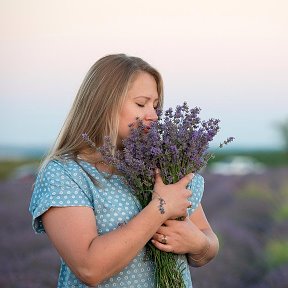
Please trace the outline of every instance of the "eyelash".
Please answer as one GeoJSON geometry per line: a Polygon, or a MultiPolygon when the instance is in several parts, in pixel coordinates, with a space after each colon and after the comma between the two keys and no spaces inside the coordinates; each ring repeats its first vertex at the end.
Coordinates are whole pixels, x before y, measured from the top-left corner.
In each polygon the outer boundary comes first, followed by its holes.
{"type": "MultiPolygon", "coordinates": [[[[137,105],[138,106],[142,108],[144,108],[145,105],[140,104],[136,103],[137,105]]],[[[158,109],[158,105],[155,107],[153,107],[155,110],[158,109]]]]}

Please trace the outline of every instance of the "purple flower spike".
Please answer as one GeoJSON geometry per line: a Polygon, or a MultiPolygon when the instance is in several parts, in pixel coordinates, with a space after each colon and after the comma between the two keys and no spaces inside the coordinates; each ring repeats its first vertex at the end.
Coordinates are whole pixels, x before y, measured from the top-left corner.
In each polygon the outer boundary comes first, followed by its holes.
{"type": "MultiPolygon", "coordinates": [[[[145,129],[145,126],[140,119],[136,119],[135,123],[130,125],[130,136],[123,141],[123,149],[117,151],[113,154],[114,149],[109,138],[104,138],[104,145],[99,150],[102,154],[105,160],[123,173],[144,208],[151,200],[154,183],[154,170],[160,167],[164,183],[174,183],[187,174],[191,172],[196,172],[203,168],[213,156],[208,150],[209,144],[213,139],[220,129],[219,124],[219,119],[210,119],[202,122],[199,116],[201,109],[197,107],[190,109],[185,101],[182,105],[178,105],[174,112],[171,107],[163,113],[162,109],[157,109],[158,121],[153,122],[149,130],[145,129]]],[[[221,148],[231,142],[235,139],[232,136],[219,145],[221,148]]],[[[83,139],[88,143],[93,143],[89,138],[87,134],[83,134],[83,139]]]]}

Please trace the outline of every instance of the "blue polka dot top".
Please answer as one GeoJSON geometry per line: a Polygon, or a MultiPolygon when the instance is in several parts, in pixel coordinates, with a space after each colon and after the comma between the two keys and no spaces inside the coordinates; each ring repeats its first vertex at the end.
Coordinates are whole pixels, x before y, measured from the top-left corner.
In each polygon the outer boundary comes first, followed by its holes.
{"type": "MultiPolygon", "coordinates": [[[[99,235],[102,235],[118,228],[129,221],[140,212],[141,208],[139,203],[133,194],[131,189],[125,182],[123,176],[117,175],[111,175],[107,178],[107,173],[100,172],[93,166],[87,162],[80,160],[79,164],[72,160],[51,160],[39,173],[35,183],[29,210],[33,217],[32,225],[37,234],[45,232],[41,219],[41,215],[51,207],[85,206],[93,209],[95,215],[99,235]],[[99,184],[96,186],[86,172],[96,179],[99,184]]],[[[129,264],[119,273],[115,275],[96,286],[100,288],[121,287],[155,287],[154,276],[155,267],[153,263],[145,257],[145,246],[129,264]]],[[[61,288],[64,287],[70,288],[77,287],[88,287],[76,277],[65,262],[61,258],[61,264],[57,287],[61,288]]],[[[196,209],[201,200],[204,188],[204,178],[197,173],[187,187],[193,191],[191,198],[192,207],[188,209],[189,216],[196,209]]],[[[186,286],[188,288],[192,287],[191,277],[187,260],[185,255],[178,255],[177,261],[184,267],[183,274],[186,286]]]]}

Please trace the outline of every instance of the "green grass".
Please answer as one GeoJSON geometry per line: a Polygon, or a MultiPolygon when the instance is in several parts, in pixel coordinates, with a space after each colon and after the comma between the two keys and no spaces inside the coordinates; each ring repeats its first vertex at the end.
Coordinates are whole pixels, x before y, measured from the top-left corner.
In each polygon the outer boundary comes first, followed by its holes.
{"type": "Polygon", "coordinates": [[[12,173],[18,168],[23,165],[30,164],[38,164],[40,163],[40,159],[36,159],[32,158],[32,159],[14,160],[8,160],[0,161],[0,180],[4,180],[9,178],[12,173]]]}
{"type": "Polygon", "coordinates": [[[286,179],[286,181],[281,188],[280,194],[281,196],[281,202],[280,202],[278,207],[273,216],[275,221],[279,223],[288,221],[288,183],[286,179]]]}
{"type": "Polygon", "coordinates": [[[288,153],[284,151],[278,150],[231,150],[227,151],[221,151],[214,152],[215,158],[210,160],[209,163],[210,164],[214,162],[221,161],[230,156],[247,156],[252,158],[270,167],[273,167],[288,166],[288,153]]]}
{"type": "Polygon", "coordinates": [[[272,268],[280,266],[284,264],[288,263],[288,241],[272,240],[267,244],[266,249],[266,256],[268,265],[272,268]]]}

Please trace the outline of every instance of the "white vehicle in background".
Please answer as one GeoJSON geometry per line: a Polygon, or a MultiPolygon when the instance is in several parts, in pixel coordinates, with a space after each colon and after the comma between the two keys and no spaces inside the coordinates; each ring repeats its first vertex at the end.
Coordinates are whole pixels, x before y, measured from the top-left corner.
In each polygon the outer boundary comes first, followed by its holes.
{"type": "Polygon", "coordinates": [[[256,174],[260,174],[264,172],[265,170],[265,166],[261,163],[257,162],[256,160],[251,157],[245,156],[230,156],[232,157],[228,157],[222,161],[217,162],[213,163],[209,166],[207,170],[214,174],[229,175],[237,175],[256,174]]]}

